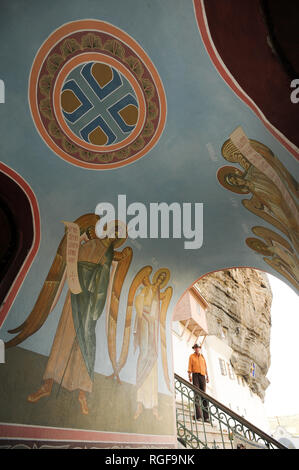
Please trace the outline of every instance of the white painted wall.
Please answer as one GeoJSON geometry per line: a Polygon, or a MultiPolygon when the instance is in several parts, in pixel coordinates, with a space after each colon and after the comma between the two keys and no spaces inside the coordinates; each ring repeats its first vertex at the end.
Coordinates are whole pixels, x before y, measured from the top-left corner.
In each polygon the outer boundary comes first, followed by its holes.
{"type": "Polygon", "coordinates": [[[287,430],[282,426],[278,426],[274,432],[273,433],[273,437],[277,440],[281,442],[281,443],[289,448],[292,448],[299,449],[299,437],[293,435],[287,430]]]}
{"type": "MultiPolygon", "coordinates": [[[[269,426],[262,400],[255,394],[251,392],[246,382],[240,377],[238,382],[236,374],[232,380],[228,375],[222,375],[219,362],[219,358],[223,359],[226,364],[226,370],[233,350],[226,344],[225,340],[221,340],[213,336],[207,336],[203,346],[203,354],[206,360],[209,378],[206,391],[211,396],[245,418],[253,424],[266,432],[269,432],[269,426]]],[[[195,342],[201,342],[203,338],[190,337],[190,333],[187,329],[181,337],[183,330],[183,325],[179,322],[173,322],[173,331],[172,335],[173,343],[174,371],[179,375],[188,380],[188,376],[187,372],[189,356],[193,353],[192,347],[195,342]]]]}

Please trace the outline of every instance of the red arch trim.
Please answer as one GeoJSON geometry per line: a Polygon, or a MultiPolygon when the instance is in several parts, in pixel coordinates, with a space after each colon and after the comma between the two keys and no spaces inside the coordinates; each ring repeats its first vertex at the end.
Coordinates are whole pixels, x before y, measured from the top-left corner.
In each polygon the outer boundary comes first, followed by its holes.
{"type": "Polygon", "coordinates": [[[8,292],[0,309],[0,327],[2,326],[13,303],[37,253],[39,247],[41,235],[40,220],[40,216],[38,204],[35,194],[29,185],[19,174],[0,161],[0,170],[11,179],[20,187],[27,197],[30,204],[32,214],[34,234],[32,245],[10,289],[8,292]]]}
{"type": "Polygon", "coordinates": [[[249,107],[257,116],[261,120],[265,126],[276,139],[299,161],[299,149],[291,142],[277,129],[270,123],[255,103],[244,91],[228,70],[221,58],[213,42],[210,32],[205,11],[204,0],[193,0],[195,13],[199,30],[207,52],[209,55],[214,65],[218,72],[228,85],[244,103],[248,105],[249,107]]]}

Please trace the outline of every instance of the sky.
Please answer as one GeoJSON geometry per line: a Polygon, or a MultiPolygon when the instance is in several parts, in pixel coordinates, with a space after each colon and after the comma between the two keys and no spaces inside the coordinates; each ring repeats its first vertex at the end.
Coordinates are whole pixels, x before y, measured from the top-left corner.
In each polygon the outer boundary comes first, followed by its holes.
{"type": "Polygon", "coordinates": [[[272,289],[273,297],[271,312],[272,323],[270,344],[271,356],[271,365],[269,370],[267,376],[271,383],[266,391],[265,402],[265,408],[268,416],[277,416],[299,414],[299,378],[298,369],[299,347],[299,296],[288,286],[277,278],[268,274],[269,281],[272,289]]]}

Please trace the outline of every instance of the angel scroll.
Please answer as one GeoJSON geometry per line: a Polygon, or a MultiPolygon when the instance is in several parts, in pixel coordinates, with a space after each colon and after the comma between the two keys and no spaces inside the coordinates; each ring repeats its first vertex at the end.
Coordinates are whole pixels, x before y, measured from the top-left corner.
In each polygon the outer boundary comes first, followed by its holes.
{"type": "Polygon", "coordinates": [[[51,394],[54,381],[69,391],[79,390],[78,398],[83,414],[88,414],[88,406],[85,392],[92,392],[96,347],[96,335],[95,330],[97,322],[104,310],[112,271],[111,267],[114,262],[113,283],[111,287],[114,296],[111,306],[117,315],[118,302],[122,286],[132,259],[132,249],[127,247],[120,251],[115,250],[127,240],[119,235],[125,233],[119,230],[119,223],[115,221],[113,234],[107,232],[106,238],[97,238],[95,226],[100,217],[93,214],[86,214],[77,219],[74,223],[66,223],[66,233],[62,239],[51,267],[33,310],[23,324],[9,332],[19,334],[6,344],[6,347],[16,346],[40,329],[55,306],[62,292],[66,279],[69,287],[43,378],[43,383],[37,391],[28,396],[28,401],[34,403],[42,398],[51,394]]]}

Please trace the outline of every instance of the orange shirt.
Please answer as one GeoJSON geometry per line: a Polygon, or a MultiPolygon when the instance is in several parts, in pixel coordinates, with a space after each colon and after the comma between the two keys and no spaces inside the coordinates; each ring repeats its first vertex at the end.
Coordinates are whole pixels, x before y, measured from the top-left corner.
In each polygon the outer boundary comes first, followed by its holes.
{"type": "Polygon", "coordinates": [[[199,373],[203,375],[207,375],[207,371],[206,362],[204,357],[202,354],[198,355],[194,352],[194,353],[190,355],[189,360],[188,372],[195,373],[199,373]]]}

